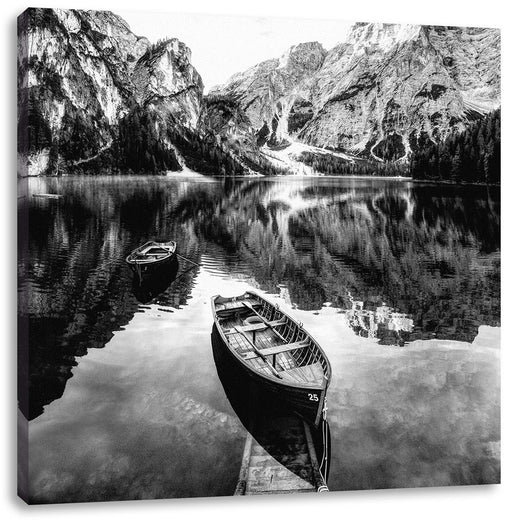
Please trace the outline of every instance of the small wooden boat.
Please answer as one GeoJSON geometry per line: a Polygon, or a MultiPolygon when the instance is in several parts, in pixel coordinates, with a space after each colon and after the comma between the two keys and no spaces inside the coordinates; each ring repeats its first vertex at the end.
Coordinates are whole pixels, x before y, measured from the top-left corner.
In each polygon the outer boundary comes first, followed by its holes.
{"type": "Polygon", "coordinates": [[[243,378],[252,381],[257,390],[271,396],[274,402],[297,414],[317,427],[321,421],[325,403],[325,395],[331,376],[331,366],[324,352],[318,344],[300,324],[264,298],[252,292],[247,292],[242,295],[230,298],[218,296],[212,297],[212,306],[214,318],[214,328],[217,332],[225,352],[244,374],[243,378]]]}
{"type": "Polygon", "coordinates": [[[126,261],[134,271],[140,275],[150,269],[154,268],[172,260],[176,254],[176,241],[163,242],[149,241],[133,251],[127,256],[126,261]]]}

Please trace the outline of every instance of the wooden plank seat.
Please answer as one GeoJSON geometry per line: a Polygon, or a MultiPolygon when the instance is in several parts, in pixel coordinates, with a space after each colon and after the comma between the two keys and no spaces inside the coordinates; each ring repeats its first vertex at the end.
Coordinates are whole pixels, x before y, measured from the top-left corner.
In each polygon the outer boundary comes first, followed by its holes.
{"type": "Polygon", "coordinates": [[[316,363],[300,367],[296,367],[286,370],[278,371],[278,374],[283,378],[299,382],[321,385],[324,378],[324,371],[320,362],[316,362],[316,363]]]}
{"type": "MultiPolygon", "coordinates": [[[[275,346],[263,349],[258,349],[262,356],[271,356],[277,354],[294,350],[301,348],[307,347],[309,345],[309,341],[302,341],[288,344],[280,345],[275,346]]],[[[259,357],[259,355],[252,351],[247,352],[242,354],[245,360],[253,359],[259,357]]]]}
{"type": "Polygon", "coordinates": [[[236,309],[245,309],[247,305],[244,305],[244,302],[248,303],[252,306],[260,305],[259,301],[253,299],[247,300],[231,300],[221,304],[216,304],[216,311],[225,311],[229,310],[230,311],[236,309]]]}
{"type": "Polygon", "coordinates": [[[249,325],[232,328],[224,330],[225,335],[232,335],[236,334],[240,332],[249,332],[261,330],[264,330],[270,327],[275,327],[286,324],[286,320],[277,320],[273,321],[270,321],[266,323],[257,323],[249,325]]]}

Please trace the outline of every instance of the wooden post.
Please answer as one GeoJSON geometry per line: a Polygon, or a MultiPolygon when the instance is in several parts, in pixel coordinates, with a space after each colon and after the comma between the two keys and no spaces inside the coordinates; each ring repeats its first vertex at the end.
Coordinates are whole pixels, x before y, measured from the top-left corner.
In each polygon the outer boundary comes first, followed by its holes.
{"type": "Polygon", "coordinates": [[[245,444],[239,476],[237,484],[234,495],[245,495],[249,470],[249,466],[252,448],[252,443],[253,439],[251,434],[248,432],[245,444]]]}

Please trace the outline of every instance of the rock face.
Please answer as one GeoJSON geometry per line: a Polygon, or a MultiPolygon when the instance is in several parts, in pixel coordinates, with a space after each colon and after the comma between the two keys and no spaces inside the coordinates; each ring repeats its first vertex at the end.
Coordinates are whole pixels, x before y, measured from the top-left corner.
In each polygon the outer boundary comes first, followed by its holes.
{"type": "Polygon", "coordinates": [[[117,161],[112,155],[113,146],[119,138],[118,128],[121,121],[137,106],[146,113],[158,114],[150,120],[156,137],[161,143],[161,147],[174,154],[168,138],[162,134],[162,122],[170,116],[178,132],[181,125],[187,128],[197,126],[203,89],[201,78],[190,62],[190,51],[183,43],[173,39],[152,46],[147,39],[134,35],[121,17],[106,11],[89,11],[50,9],[29,9],[21,15],[18,22],[19,172],[26,175],[52,174],[91,162],[103,154],[110,154],[109,161],[113,165],[117,161]]]}
{"type": "Polygon", "coordinates": [[[301,44],[290,49],[281,59],[269,60],[231,78],[226,85],[215,89],[213,95],[226,96],[239,103],[260,135],[261,141],[271,145],[294,139],[310,145],[383,160],[398,160],[426,141],[440,139],[450,130],[463,127],[472,120],[500,105],[500,30],[490,29],[359,23],[354,25],[347,40],[327,52],[317,43],[301,44]]]}
{"type": "Polygon", "coordinates": [[[201,107],[203,84],[200,76],[191,63],[191,51],[185,44],[177,39],[172,38],[162,44],[152,51],[142,56],[135,65],[132,75],[135,99],[141,105],[146,107],[150,106],[155,112],[164,112],[171,116],[175,121],[184,127],[191,129],[195,129],[198,123],[201,107]]]}
{"type": "Polygon", "coordinates": [[[272,59],[261,63],[243,73],[236,74],[230,78],[225,87],[213,89],[212,96],[221,95],[233,99],[241,106],[249,118],[253,126],[261,131],[260,139],[275,143],[281,141],[288,133],[288,121],[296,122],[305,115],[309,114],[312,82],[314,75],[320,68],[327,53],[319,42],[309,42],[294,46],[289,49],[278,59],[272,59]]]}

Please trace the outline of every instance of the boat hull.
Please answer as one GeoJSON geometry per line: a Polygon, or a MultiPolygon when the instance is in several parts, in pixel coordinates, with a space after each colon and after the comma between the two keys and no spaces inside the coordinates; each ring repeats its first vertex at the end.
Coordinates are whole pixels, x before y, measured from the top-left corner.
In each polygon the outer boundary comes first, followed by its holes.
{"type": "Polygon", "coordinates": [[[144,274],[149,273],[157,269],[160,269],[166,267],[177,260],[176,253],[172,253],[167,257],[163,259],[152,261],[137,262],[126,260],[131,269],[135,274],[144,274]]]}
{"type": "Polygon", "coordinates": [[[139,276],[135,270],[133,271],[132,292],[139,302],[144,304],[149,303],[159,295],[163,293],[173,282],[176,278],[179,268],[178,257],[174,257],[164,264],[160,264],[151,270],[145,272],[139,276]]]}
{"type": "Polygon", "coordinates": [[[321,420],[325,401],[326,387],[319,387],[290,385],[286,383],[280,383],[267,379],[244,364],[232,351],[221,335],[216,321],[212,329],[212,341],[218,348],[219,355],[223,362],[231,368],[234,378],[239,384],[245,395],[244,401],[252,410],[269,410],[279,413],[292,412],[314,426],[318,426],[321,420]]]}
{"type": "MultiPolygon", "coordinates": [[[[222,345],[217,331],[213,327],[211,335],[213,357],[219,378],[228,399],[235,413],[252,437],[273,459],[299,476],[296,465],[303,463],[304,446],[289,440],[301,435],[303,424],[297,423],[302,416],[298,416],[288,408],[278,408],[279,403],[274,395],[268,395],[250,380],[245,373],[241,372],[239,364],[226,351],[226,347],[222,345]]],[[[310,433],[320,472],[324,481],[327,482],[328,478],[330,459],[330,433],[327,421],[323,416],[320,425],[315,427],[309,423],[306,424],[310,433]]]]}

